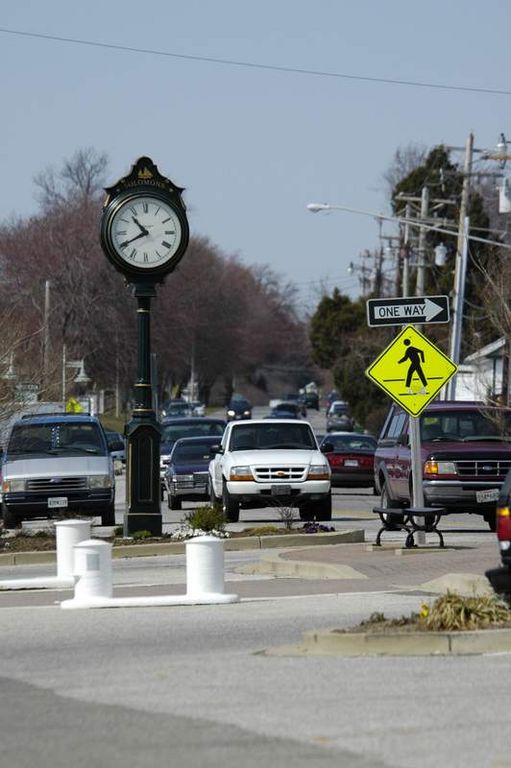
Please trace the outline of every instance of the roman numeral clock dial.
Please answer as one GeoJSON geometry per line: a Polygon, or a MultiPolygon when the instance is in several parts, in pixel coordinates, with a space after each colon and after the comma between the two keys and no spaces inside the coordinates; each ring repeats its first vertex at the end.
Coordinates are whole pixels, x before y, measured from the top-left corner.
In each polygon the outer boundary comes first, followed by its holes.
{"type": "Polygon", "coordinates": [[[182,239],[182,227],[178,214],[170,205],[162,200],[145,196],[121,204],[112,217],[110,229],[112,245],[117,255],[128,264],[144,270],[157,268],[166,264],[176,253],[182,239]]]}
{"type": "Polygon", "coordinates": [[[146,282],[154,278],[157,283],[176,267],[187,248],[189,232],[185,206],[181,197],[182,190],[169,179],[162,176],[149,158],[143,156],[133,167],[131,173],[106,190],[108,195],[104,205],[101,223],[101,243],[105,254],[118,271],[122,272],[131,283],[139,277],[146,282]]]}

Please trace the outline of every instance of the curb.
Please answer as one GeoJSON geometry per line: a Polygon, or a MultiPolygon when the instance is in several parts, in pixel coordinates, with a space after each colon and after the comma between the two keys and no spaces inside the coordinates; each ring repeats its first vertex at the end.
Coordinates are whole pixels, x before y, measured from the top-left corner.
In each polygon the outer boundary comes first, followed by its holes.
{"type": "Polygon", "coordinates": [[[335,656],[354,657],[381,656],[420,656],[475,655],[490,653],[511,652],[511,629],[507,628],[456,632],[364,633],[347,633],[335,629],[304,632],[302,644],[266,650],[265,654],[278,656],[293,655],[335,656]]]}
{"type": "Polygon", "coordinates": [[[361,580],[367,580],[369,577],[348,565],[340,565],[302,560],[282,559],[280,555],[268,555],[257,562],[244,564],[235,568],[235,572],[242,575],[266,575],[284,578],[297,578],[313,580],[321,580],[325,579],[344,580],[350,579],[361,580]]]}
{"type": "MultiPolygon", "coordinates": [[[[224,539],[225,545],[225,551],[237,551],[253,549],[286,548],[300,547],[307,548],[312,545],[317,545],[364,542],[364,529],[329,533],[241,537],[224,539]]],[[[169,555],[180,555],[185,554],[185,542],[180,542],[161,543],[130,545],[125,545],[112,548],[112,559],[169,555]]],[[[56,563],[56,551],[49,551],[0,553],[0,566],[6,566],[56,563]]]]}

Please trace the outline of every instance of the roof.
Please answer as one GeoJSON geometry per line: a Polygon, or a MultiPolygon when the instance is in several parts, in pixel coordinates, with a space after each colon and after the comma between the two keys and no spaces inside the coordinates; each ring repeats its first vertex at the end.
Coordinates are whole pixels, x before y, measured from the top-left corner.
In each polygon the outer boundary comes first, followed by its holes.
{"type": "Polygon", "coordinates": [[[197,423],[198,424],[203,424],[220,423],[225,425],[226,423],[225,419],[221,418],[209,417],[191,416],[186,417],[168,418],[164,418],[160,421],[162,426],[178,425],[191,424],[197,423]]]}
{"type": "Polygon", "coordinates": [[[40,424],[38,425],[51,424],[57,422],[91,423],[100,423],[96,417],[89,414],[82,414],[58,412],[53,414],[25,414],[20,419],[16,420],[15,425],[20,424],[40,424]]]}

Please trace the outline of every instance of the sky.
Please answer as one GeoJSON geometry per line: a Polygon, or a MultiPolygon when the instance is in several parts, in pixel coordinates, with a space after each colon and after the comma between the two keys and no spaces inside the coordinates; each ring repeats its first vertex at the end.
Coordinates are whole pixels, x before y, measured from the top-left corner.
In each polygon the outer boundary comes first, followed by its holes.
{"type": "MultiPolygon", "coordinates": [[[[298,288],[301,309],[313,312],[323,290],[337,288],[353,297],[360,295],[359,270],[349,274],[349,263],[361,264],[360,252],[379,247],[377,213],[390,213],[385,175],[397,149],[411,145],[464,147],[469,131],[474,133],[476,147],[494,149],[502,131],[510,138],[511,83],[508,73],[511,6],[507,0],[456,0],[421,3],[398,0],[94,0],[83,3],[55,0],[0,0],[0,58],[1,80],[0,160],[4,182],[0,188],[0,221],[38,214],[34,176],[47,168],[57,169],[79,149],[91,147],[109,157],[107,184],[126,174],[139,156],[149,155],[162,173],[184,188],[192,235],[206,236],[227,256],[237,255],[248,266],[266,265],[298,288]],[[312,214],[305,208],[309,202],[325,202],[368,212],[369,216],[341,211],[312,214]],[[424,87],[424,83],[451,87],[424,87]]],[[[462,152],[453,151],[453,159],[463,163],[462,152]]],[[[392,225],[384,225],[384,233],[397,234],[392,225]]]]}

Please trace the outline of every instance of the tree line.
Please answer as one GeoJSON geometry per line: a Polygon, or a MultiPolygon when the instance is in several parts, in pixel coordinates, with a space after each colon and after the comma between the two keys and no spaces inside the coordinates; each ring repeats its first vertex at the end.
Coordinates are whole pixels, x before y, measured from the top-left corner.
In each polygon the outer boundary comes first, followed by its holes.
{"type": "MultiPolygon", "coordinates": [[[[112,390],[117,384],[123,401],[129,400],[136,374],[137,336],[135,302],[124,279],[106,260],[99,242],[99,226],[108,158],[92,149],[81,149],[58,170],[48,169],[34,177],[41,209],[34,217],[12,219],[0,225],[0,311],[4,337],[0,376],[13,359],[18,380],[38,383],[42,400],[60,400],[62,388],[62,351],[65,344],[67,359],[85,359],[87,372],[98,389],[112,390]],[[50,285],[50,301],[45,300],[47,281],[50,285]]],[[[208,402],[214,385],[221,383],[225,399],[231,395],[234,381],[246,381],[264,385],[264,369],[277,364],[299,373],[305,380],[312,366],[306,324],[296,313],[296,290],[267,267],[245,266],[238,257],[226,254],[204,236],[192,235],[187,253],[174,273],[158,288],[152,311],[152,351],[157,354],[160,398],[171,395],[188,382],[192,368],[197,376],[201,398],[208,402]]],[[[0,378],[0,404],[9,402],[12,383],[0,378]]]]}

